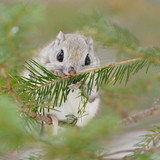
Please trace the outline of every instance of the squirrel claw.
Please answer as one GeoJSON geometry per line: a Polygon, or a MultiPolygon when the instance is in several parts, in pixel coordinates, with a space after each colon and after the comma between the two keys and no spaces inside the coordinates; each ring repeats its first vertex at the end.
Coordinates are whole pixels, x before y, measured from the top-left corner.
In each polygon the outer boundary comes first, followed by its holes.
{"type": "Polygon", "coordinates": [[[54,70],[53,73],[54,74],[61,77],[64,77],[65,75],[62,70],[54,70]]]}
{"type": "Polygon", "coordinates": [[[81,81],[79,82],[75,83],[77,84],[72,84],[68,86],[70,88],[68,89],[74,90],[78,90],[82,82],[81,81]]]}
{"type": "Polygon", "coordinates": [[[52,125],[54,126],[58,126],[58,121],[57,117],[51,114],[47,114],[48,117],[52,119],[52,125]]]}

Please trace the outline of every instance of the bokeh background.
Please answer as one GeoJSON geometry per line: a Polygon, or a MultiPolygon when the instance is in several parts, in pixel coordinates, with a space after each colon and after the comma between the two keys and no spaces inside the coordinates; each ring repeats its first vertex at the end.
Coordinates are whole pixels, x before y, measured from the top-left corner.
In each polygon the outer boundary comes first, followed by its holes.
{"type": "MultiPolygon", "coordinates": [[[[20,48],[21,52],[29,52],[28,59],[32,57],[37,51],[37,49],[41,48],[46,44],[55,38],[60,30],[66,33],[74,33],[81,30],[81,23],[80,18],[85,15],[90,16],[93,11],[97,9],[101,10],[106,17],[106,19],[117,24],[123,28],[127,29],[132,33],[139,39],[142,46],[147,47],[159,46],[160,34],[160,1],[156,0],[116,0],[112,1],[108,0],[40,0],[24,0],[25,6],[31,10],[31,11],[35,10],[34,16],[35,20],[30,21],[30,15],[28,15],[28,22],[26,22],[26,18],[24,23],[27,27],[32,26],[25,37],[24,41],[21,44],[20,48]]],[[[99,114],[101,115],[102,113],[117,114],[123,118],[134,112],[138,109],[142,109],[150,107],[154,100],[158,97],[160,88],[157,87],[157,80],[160,76],[157,69],[155,67],[150,69],[148,74],[146,74],[142,71],[137,75],[131,78],[131,79],[127,86],[122,85],[110,86],[103,86],[101,94],[101,105],[102,107],[99,114]]],[[[111,50],[111,51],[104,49],[100,46],[96,46],[97,53],[101,60],[101,66],[115,61],[120,61],[116,59],[116,52],[111,50]]],[[[15,5],[23,1],[13,0],[1,0],[0,2],[3,4],[15,5]]]]}
{"type": "MultiPolygon", "coordinates": [[[[61,30],[66,33],[70,32],[74,32],[76,29],[76,25],[74,25],[75,21],[81,13],[92,12],[93,9],[99,7],[103,10],[107,18],[121,26],[126,28],[136,35],[141,42],[143,46],[150,46],[159,45],[160,27],[160,21],[159,17],[160,13],[160,4],[159,0],[133,0],[135,1],[127,0],[116,0],[112,1],[108,0],[63,0],[24,0],[26,5],[30,6],[32,2],[38,2],[44,5],[45,14],[45,18],[43,23],[39,26],[37,26],[40,31],[37,35],[33,35],[34,39],[32,40],[37,40],[37,45],[43,44],[47,41],[54,38],[55,35],[61,30]]],[[[13,4],[23,0],[1,0],[0,2],[8,3],[13,4]]],[[[43,19],[44,17],[39,17],[43,19]]]]}
{"type": "MultiPolygon", "coordinates": [[[[19,74],[24,70],[23,66],[25,62],[20,58],[18,59],[16,50],[25,57],[25,60],[30,59],[35,56],[38,50],[55,38],[59,31],[63,31],[65,33],[79,33],[83,27],[82,23],[83,16],[89,17],[96,10],[100,10],[105,16],[107,20],[115,23],[121,27],[127,29],[138,38],[142,47],[153,47],[155,46],[160,47],[160,0],[90,0],[0,0],[0,63],[5,61],[3,54],[8,54],[9,64],[7,70],[7,72],[13,75],[19,74]],[[12,51],[15,56],[9,55],[12,51]],[[26,32],[20,32],[21,30],[26,32]]],[[[146,74],[144,70],[135,75],[130,77],[129,83],[125,86],[125,83],[115,85],[103,86],[101,92],[101,106],[97,116],[113,115],[122,119],[132,114],[145,109],[150,108],[157,98],[159,98],[160,92],[160,84],[159,86],[160,75],[159,68],[154,66],[150,68],[148,73],[146,74]]],[[[101,65],[103,65],[114,62],[120,61],[129,57],[123,57],[118,55],[116,50],[108,50],[95,42],[95,49],[101,61],[101,65]]],[[[143,121],[134,126],[128,127],[131,130],[137,130],[148,127],[148,124],[156,123],[160,122],[158,118],[147,121],[143,121]]],[[[0,88],[6,85],[3,78],[0,76],[0,88]]],[[[132,136],[128,138],[128,141],[134,141],[133,136],[137,134],[132,132],[132,136]]],[[[115,144],[121,149],[121,145],[115,144]]],[[[125,135],[122,140],[126,139],[125,135]]],[[[12,153],[10,156],[12,160],[12,153]]]]}

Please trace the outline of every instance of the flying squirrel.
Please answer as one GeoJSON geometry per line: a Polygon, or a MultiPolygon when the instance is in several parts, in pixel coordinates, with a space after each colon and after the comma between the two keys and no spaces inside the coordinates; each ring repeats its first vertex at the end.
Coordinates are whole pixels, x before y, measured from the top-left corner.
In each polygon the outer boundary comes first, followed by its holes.
{"type": "MultiPolygon", "coordinates": [[[[73,76],[74,74],[92,69],[100,66],[100,62],[97,56],[95,55],[93,46],[93,42],[92,38],[77,34],[64,34],[64,33],[60,31],[55,40],[50,43],[43,48],[42,48],[38,54],[34,59],[40,64],[48,70],[54,74],[62,77],[65,76],[69,75],[73,76]]],[[[80,90],[76,87],[76,83],[68,87],[74,89],[74,92],[70,92],[65,103],[63,103],[60,107],[58,106],[53,107],[59,111],[53,110],[47,111],[47,109],[45,110],[45,114],[48,114],[52,120],[54,126],[58,126],[58,121],[62,121],[65,120],[67,115],[73,115],[78,118],[77,121],[76,126],[81,127],[87,124],[96,114],[98,110],[99,106],[99,92],[96,87],[94,82],[91,93],[92,94],[90,94],[88,103],[86,104],[85,111],[85,116],[80,116],[78,113],[79,105],[81,101],[81,97],[79,97],[79,94],[80,90]]],[[[29,71],[25,71],[24,76],[29,78],[29,71]]]]}

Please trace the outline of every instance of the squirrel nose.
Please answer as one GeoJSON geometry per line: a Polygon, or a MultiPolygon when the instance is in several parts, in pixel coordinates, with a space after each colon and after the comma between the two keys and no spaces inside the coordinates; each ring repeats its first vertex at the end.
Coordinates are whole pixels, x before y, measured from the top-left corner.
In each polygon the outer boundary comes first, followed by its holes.
{"type": "Polygon", "coordinates": [[[68,73],[70,73],[68,74],[72,76],[76,74],[76,72],[74,68],[72,67],[71,67],[68,73]]]}

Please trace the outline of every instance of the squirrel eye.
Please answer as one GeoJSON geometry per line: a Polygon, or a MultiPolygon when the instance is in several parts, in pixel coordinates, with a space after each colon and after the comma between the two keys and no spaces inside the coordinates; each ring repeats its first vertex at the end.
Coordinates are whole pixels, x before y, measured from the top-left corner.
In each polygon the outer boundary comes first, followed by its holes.
{"type": "Polygon", "coordinates": [[[64,53],[62,49],[61,50],[57,55],[57,60],[60,62],[62,62],[64,57],[64,53]]]}
{"type": "Polygon", "coordinates": [[[87,53],[87,55],[85,61],[85,65],[89,65],[90,63],[91,62],[89,57],[87,53]]]}

